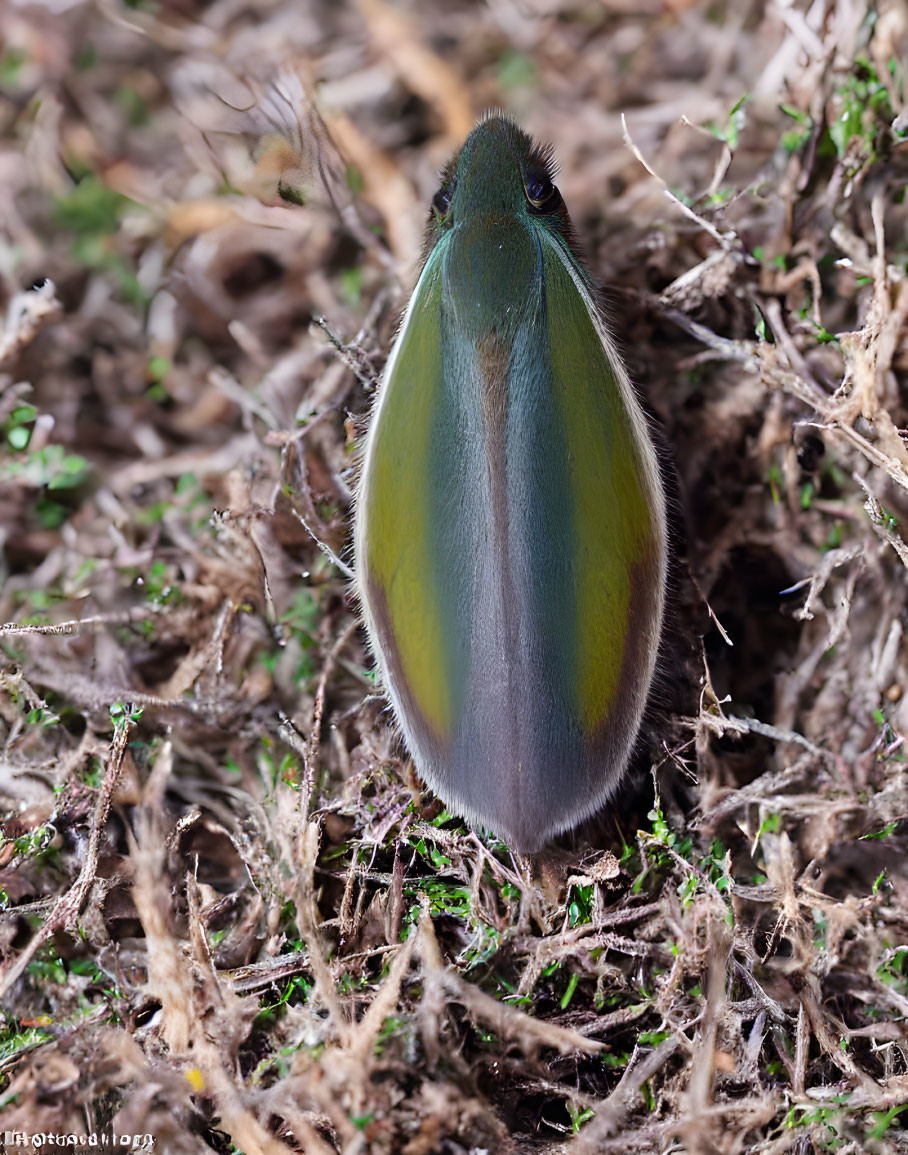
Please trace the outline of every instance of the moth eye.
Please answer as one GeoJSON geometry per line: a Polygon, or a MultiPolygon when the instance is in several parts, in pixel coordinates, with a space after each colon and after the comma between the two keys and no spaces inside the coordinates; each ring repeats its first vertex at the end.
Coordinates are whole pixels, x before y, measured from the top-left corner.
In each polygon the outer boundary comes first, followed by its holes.
{"type": "Polygon", "coordinates": [[[450,209],[453,191],[449,186],[442,186],[436,193],[432,201],[432,207],[439,218],[443,219],[447,216],[450,209]]]}
{"type": "Polygon", "coordinates": [[[549,203],[556,195],[557,191],[552,183],[547,177],[538,175],[530,175],[525,184],[525,194],[532,208],[541,209],[549,203]]]}

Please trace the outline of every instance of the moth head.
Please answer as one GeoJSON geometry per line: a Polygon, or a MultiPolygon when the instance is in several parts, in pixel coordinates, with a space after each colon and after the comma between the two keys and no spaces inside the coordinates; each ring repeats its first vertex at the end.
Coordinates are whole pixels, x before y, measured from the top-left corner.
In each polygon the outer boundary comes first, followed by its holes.
{"type": "Polygon", "coordinates": [[[484,216],[498,219],[527,214],[536,217],[558,217],[564,214],[563,202],[554,181],[555,170],[551,148],[539,146],[508,117],[494,112],[485,116],[470,133],[462,149],[449,163],[442,174],[439,187],[432,200],[430,224],[443,231],[464,221],[484,216]]]}

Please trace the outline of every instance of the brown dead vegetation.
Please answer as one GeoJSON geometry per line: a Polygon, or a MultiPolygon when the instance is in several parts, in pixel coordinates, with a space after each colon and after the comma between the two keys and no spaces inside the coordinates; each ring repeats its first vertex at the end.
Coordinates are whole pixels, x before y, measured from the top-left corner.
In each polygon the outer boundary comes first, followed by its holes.
{"type": "Polygon", "coordinates": [[[426,6],[377,0],[119,3],[0,7],[0,277],[7,314],[0,345],[0,617],[1,989],[0,1132],[153,1134],[158,1151],[402,1153],[908,1151],[908,796],[905,783],[908,352],[908,14],[899,0],[709,5],[665,0],[426,6]],[[423,217],[441,163],[485,107],[504,106],[558,151],[562,188],[637,380],[670,445],[679,552],[665,674],[632,779],[614,811],[528,862],[447,816],[416,780],[373,685],[345,574],[357,439],[418,258],[423,217]]]}

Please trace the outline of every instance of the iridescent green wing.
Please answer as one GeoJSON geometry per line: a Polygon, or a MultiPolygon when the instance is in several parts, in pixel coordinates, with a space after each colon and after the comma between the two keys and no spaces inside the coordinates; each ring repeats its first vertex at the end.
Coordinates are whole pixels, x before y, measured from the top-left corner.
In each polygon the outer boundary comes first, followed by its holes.
{"type": "Polygon", "coordinates": [[[454,710],[453,664],[437,577],[435,510],[433,506],[433,448],[444,394],[442,344],[442,289],[438,246],[427,262],[403,320],[401,330],[384,375],[371,425],[356,518],[357,578],[368,630],[386,683],[410,744],[443,747],[450,739],[454,710]]]}
{"type": "Polygon", "coordinates": [[[664,501],[657,463],[644,416],[581,272],[559,240],[547,238],[543,248],[546,291],[546,333],[553,395],[556,402],[568,475],[568,515],[572,525],[572,622],[565,636],[570,642],[570,709],[587,739],[595,742],[605,729],[636,727],[638,719],[623,716],[629,700],[641,697],[627,691],[649,683],[663,605],[665,568],[664,501]]]}
{"type": "Polygon", "coordinates": [[[479,382],[486,388],[504,362],[504,404],[491,407],[501,418],[481,425],[482,463],[460,481],[475,529],[467,596],[454,604],[469,645],[463,703],[443,769],[446,788],[467,815],[478,816],[523,848],[533,848],[602,806],[620,778],[640,722],[655,660],[662,613],[665,562],[663,501],[657,465],[643,415],[582,276],[558,238],[536,229],[537,261],[531,274],[519,258],[505,266],[498,294],[508,312],[476,344],[479,382]]]}

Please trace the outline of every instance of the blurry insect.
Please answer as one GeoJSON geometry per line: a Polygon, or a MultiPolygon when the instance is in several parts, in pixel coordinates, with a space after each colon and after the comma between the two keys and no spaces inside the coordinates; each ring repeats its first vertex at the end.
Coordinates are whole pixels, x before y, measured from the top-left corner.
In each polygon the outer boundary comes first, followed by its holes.
{"type": "Polygon", "coordinates": [[[658,463],[640,406],[595,302],[589,278],[576,255],[569,216],[553,180],[551,157],[506,117],[492,114],[480,122],[445,171],[430,211],[429,251],[379,388],[366,449],[354,527],[357,581],[369,637],[396,715],[419,772],[450,808],[504,836],[518,850],[531,851],[600,808],[614,791],[626,767],[651,685],[662,623],[666,569],[665,508],[658,463]]]}

